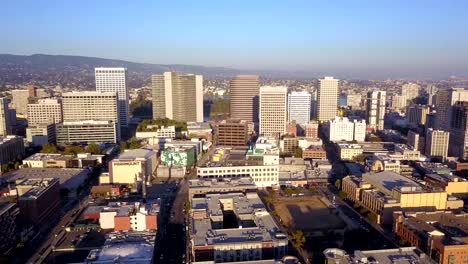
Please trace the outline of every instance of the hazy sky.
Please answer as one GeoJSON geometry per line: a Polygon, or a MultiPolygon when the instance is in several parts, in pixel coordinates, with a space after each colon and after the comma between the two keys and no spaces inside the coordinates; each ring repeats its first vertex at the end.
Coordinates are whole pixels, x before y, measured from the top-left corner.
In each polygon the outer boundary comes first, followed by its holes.
{"type": "Polygon", "coordinates": [[[41,53],[78,55],[120,59],[141,62],[173,64],[192,64],[257,69],[302,70],[354,72],[411,72],[417,74],[468,74],[468,1],[388,0],[295,1],[291,0],[273,1],[246,0],[188,1],[129,1],[81,0],[77,1],[51,0],[8,0],[0,2],[0,53],[25,54],[41,53]]]}

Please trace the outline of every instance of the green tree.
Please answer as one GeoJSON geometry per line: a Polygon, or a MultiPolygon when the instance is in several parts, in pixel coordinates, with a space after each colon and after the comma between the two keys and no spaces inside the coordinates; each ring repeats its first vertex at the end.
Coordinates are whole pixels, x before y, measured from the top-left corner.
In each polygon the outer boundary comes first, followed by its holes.
{"type": "Polygon", "coordinates": [[[71,155],[75,156],[80,153],[84,153],[85,151],[82,147],[78,146],[70,146],[66,147],[63,153],[63,154],[67,155],[71,155]]]}
{"type": "Polygon", "coordinates": [[[309,188],[309,192],[314,193],[316,192],[316,188],[314,186],[310,186],[309,188]]]}
{"type": "Polygon", "coordinates": [[[41,146],[43,147],[42,148],[40,152],[43,153],[57,153],[58,151],[57,147],[53,144],[45,144],[41,146]]]}
{"type": "Polygon", "coordinates": [[[264,198],[266,204],[271,204],[272,200],[272,198],[267,196],[267,197],[264,198]]]}
{"type": "Polygon", "coordinates": [[[285,192],[286,195],[291,196],[293,192],[293,190],[292,189],[288,187],[289,188],[286,188],[284,192],[285,192]]]}
{"type": "Polygon", "coordinates": [[[137,139],[133,137],[133,139],[132,137],[129,143],[129,149],[138,149],[142,147],[142,146],[138,140],[139,139],[137,139]]]}
{"type": "Polygon", "coordinates": [[[302,230],[298,230],[292,234],[292,240],[295,245],[300,248],[303,247],[306,241],[306,240],[305,236],[302,230]]]}
{"type": "Polygon", "coordinates": [[[120,151],[121,153],[125,151],[125,150],[129,148],[129,146],[128,142],[124,141],[123,140],[120,144],[120,151]]]}
{"type": "Polygon", "coordinates": [[[302,148],[298,147],[295,149],[294,156],[294,157],[298,158],[302,158],[303,154],[303,152],[302,148]]]}
{"type": "Polygon", "coordinates": [[[185,204],[185,213],[188,213],[186,214],[190,213],[191,207],[191,205],[190,200],[187,200],[185,204]]]}
{"type": "Polygon", "coordinates": [[[102,154],[102,152],[99,146],[100,145],[94,144],[96,143],[92,143],[87,146],[86,151],[87,153],[96,154],[102,154]]]}

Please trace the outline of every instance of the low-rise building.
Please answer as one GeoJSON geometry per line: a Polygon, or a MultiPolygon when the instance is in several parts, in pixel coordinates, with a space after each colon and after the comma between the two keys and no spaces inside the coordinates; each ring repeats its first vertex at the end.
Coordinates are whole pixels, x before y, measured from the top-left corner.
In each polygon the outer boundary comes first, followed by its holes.
{"type": "Polygon", "coordinates": [[[191,198],[195,195],[203,195],[217,193],[244,192],[255,192],[257,189],[257,187],[251,178],[247,177],[242,177],[240,178],[212,179],[195,179],[189,180],[189,197],[191,198]]]}
{"type": "Polygon", "coordinates": [[[151,181],[157,165],[157,154],[153,150],[147,149],[133,149],[131,150],[127,150],[114,159],[109,162],[109,173],[108,177],[101,175],[100,180],[100,184],[115,184],[113,183],[128,184],[138,186],[141,184],[139,183],[145,184],[151,181]]]}
{"type": "Polygon", "coordinates": [[[64,122],[56,125],[56,139],[58,145],[64,145],[76,143],[84,144],[97,143],[95,144],[112,143],[118,143],[120,140],[118,123],[111,121],[94,121],[82,121],[64,122]]]}
{"type": "Polygon", "coordinates": [[[427,253],[430,257],[438,263],[444,264],[457,263],[468,263],[468,214],[455,214],[451,212],[430,212],[408,213],[399,212],[394,214],[394,221],[393,230],[396,235],[403,240],[427,253]]]}
{"type": "Polygon", "coordinates": [[[318,122],[314,121],[309,121],[305,126],[305,136],[309,138],[318,138],[318,131],[319,127],[318,122]]]}
{"type": "Polygon", "coordinates": [[[88,153],[81,153],[77,154],[77,158],[70,155],[66,155],[55,153],[37,153],[28,157],[23,160],[23,167],[28,168],[82,168],[90,166],[94,166],[98,164],[102,164],[103,155],[95,155],[88,153]]]}
{"type": "Polygon", "coordinates": [[[357,144],[338,144],[337,146],[339,158],[342,160],[353,160],[357,158],[359,156],[363,154],[363,149],[361,145],[357,144]]]}
{"type": "Polygon", "coordinates": [[[18,230],[17,229],[17,218],[19,213],[19,209],[17,205],[13,203],[4,202],[0,202],[0,256],[16,246],[18,236],[17,235],[18,230]]]}
{"type": "Polygon", "coordinates": [[[160,160],[161,160],[161,164],[167,167],[181,167],[185,169],[188,169],[194,165],[195,165],[196,161],[195,147],[191,146],[184,146],[180,147],[169,147],[161,151],[161,155],[160,160]]]}
{"type": "Polygon", "coordinates": [[[283,258],[287,253],[288,238],[281,230],[271,216],[267,211],[259,197],[256,193],[229,193],[227,194],[209,194],[202,198],[191,198],[191,205],[192,206],[191,213],[192,223],[190,235],[192,260],[196,262],[208,261],[215,262],[257,261],[283,258]]]}
{"type": "Polygon", "coordinates": [[[123,202],[110,203],[106,206],[92,207],[88,207],[88,215],[93,214],[97,211],[99,211],[99,224],[102,229],[111,229],[114,231],[156,231],[158,228],[158,217],[160,210],[160,203],[157,201],[148,201],[144,203],[137,202],[133,203],[121,203],[123,202]]]}
{"type": "Polygon", "coordinates": [[[374,172],[387,171],[392,171],[396,173],[400,173],[400,161],[392,158],[388,153],[386,154],[375,154],[370,162],[370,171],[374,172]]]}
{"type": "MultiPolygon", "coordinates": [[[[187,122],[187,131],[188,135],[191,135],[199,138],[203,138],[211,142],[212,140],[212,129],[210,124],[206,122],[187,122]]],[[[253,132],[253,128],[252,126],[252,130],[253,132]]]]}
{"type": "Polygon", "coordinates": [[[402,155],[402,160],[420,161],[421,160],[426,158],[422,156],[420,151],[407,145],[403,144],[395,144],[395,153],[402,155]]]}
{"type": "Polygon", "coordinates": [[[216,128],[217,144],[221,146],[246,146],[248,141],[250,140],[251,134],[251,130],[252,124],[244,120],[232,119],[227,119],[229,120],[224,120],[218,123],[216,128]]]}
{"type": "Polygon", "coordinates": [[[403,248],[372,250],[363,251],[357,250],[352,254],[348,254],[343,250],[335,248],[328,248],[323,252],[325,256],[327,264],[344,264],[367,263],[371,264],[378,263],[384,264],[397,263],[437,264],[433,261],[424,253],[415,247],[403,247],[403,248]]]}
{"type": "Polygon", "coordinates": [[[303,150],[302,157],[305,159],[311,159],[326,160],[327,158],[327,154],[323,146],[312,145],[307,148],[303,150]]]}
{"type": "Polygon", "coordinates": [[[17,159],[21,159],[24,157],[25,153],[24,142],[22,137],[16,136],[7,136],[5,137],[0,137],[0,165],[6,164],[17,159]]]}
{"type": "Polygon", "coordinates": [[[56,129],[55,124],[51,123],[47,124],[41,124],[29,125],[26,129],[26,138],[29,143],[34,146],[41,146],[45,144],[55,144],[56,142],[56,129]]]}
{"type": "Polygon", "coordinates": [[[425,174],[423,178],[427,185],[431,186],[435,188],[441,188],[445,190],[447,194],[462,198],[466,198],[468,195],[468,180],[460,177],[449,174],[440,174],[433,173],[429,174],[425,174]]]}
{"type": "Polygon", "coordinates": [[[135,135],[136,138],[139,139],[147,140],[150,144],[154,144],[151,142],[156,142],[156,140],[154,139],[165,138],[170,138],[172,139],[176,137],[176,130],[175,126],[166,126],[168,127],[162,126],[148,125],[145,131],[137,131],[135,135]]]}

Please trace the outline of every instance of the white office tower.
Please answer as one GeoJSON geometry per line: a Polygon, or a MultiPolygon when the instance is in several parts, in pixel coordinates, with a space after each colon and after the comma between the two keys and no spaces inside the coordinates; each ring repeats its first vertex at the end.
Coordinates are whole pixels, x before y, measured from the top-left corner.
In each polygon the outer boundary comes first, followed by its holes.
{"type": "Polygon", "coordinates": [[[337,114],[338,102],[338,92],[339,94],[338,88],[339,80],[332,77],[324,77],[324,79],[320,79],[320,85],[317,92],[317,120],[320,122],[324,122],[334,118],[337,114]]]}
{"type": "Polygon", "coordinates": [[[450,129],[452,112],[452,107],[458,102],[464,102],[468,101],[468,90],[463,88],[454,88],[446,90],[439,90],[436,95],[436,102],[435,106],[436,114],[436,128],[447,131],[450,129]]]}
{"type": "Polygon", "coordinates": [[[366,127],[365,120],[357,120],[351,121],[345,117],[335,117],[334,119],[329,121],[326,125],[326,127],[328,134],[329,140],[334,142],[347,141],[351,141],[355,140],[359,142],[365,141],[366,127]]]}
{"type": "Polygon", "coordinates": [[[404,95],[393,95],[392,97],[391,104],[393,109],[400,112],[404,111],[405,108],[406,110],[407,104],[407,97],[404,95]]]}
{"type": "Polygon", "coordinates": [[[95,68],[96,91],[101,92],[111,92],[116,93],[118,98],[118,102],[119,124],[123,127],[127,127],[129,123],[129,92],[127,76],[127,68],[95,68]]]}
{"type": "Polygon", "coordinates": [[[436,94],[438,90],[438,87],[432,84],[428,84],[426,88],[426,92],[428,95],[428,105],[430,105],[430,106],[435,104],[436,94]]]}
{"type": "Polygon", "coordinates": [[[405,95],[407,99],[408,100],[412,100],[417,97],[419,96],[421,86],[417,84],[413,83],[406,83],[408,84],[404,84],[402,87],[401,95],[405,95]]]}
{"type": "Polygon", "coordinates": [[[306,123],[310,122],[311,104],[311,94],[305,91],[297,92],[294,91],[288,94],[288,121],[294,121],[302,127],[304,127],[306,123]]]}
{"type": "Polygon", "coordinates": [[[427,156],[434,157],[442,158],[444,160],[447,158],[448,154],[448,149],[449,143],[450,133],[446,131],[438,130],[428,129],[426,139],[426,149],[425,147],[426,152],[425,153],[427,156]]]}
{"type": "Polygon", "coordinates": [[[357,94],[351,93],[346,95],[346,102],[347,106],[351,108],[353,110],[357,110],[361,109],[361,104],[362,98],[361,94],[357,94]]]}
{"type": "Polygon", "coordinates": [[[152,75],[152,89],[153,117],[154,119],[161,118],[167,118],[180,121],[203,122],[203,75],[183,74],[175,72],[166,72],[162,75],[152,75]]]}
{"type": "Polygon", "coordinates": [[[27,115],[28,125],[47,124],[54,124],[62,122],[63,117],[62,116],[62,105],[60,100],[56,99],[40,99],[37,103],[27,104],[27,115]]]}
{"type": "Polygon", "coordinates": [[[260,124],[259,129],[260,135],[267,136],[278,136],[285,133],[287,120],[287,116],[286,112],[287,106],[287,95],[288,91],[287,87],[283,86],[264,86],[260,88],[260,99],[259,97],[260,107],[259,122],[260,124]]]}
{"type": "Polygon", "coordinates": [[[7,136],[11,131],[10,123],[9,120],[9,100],[6,98],[0,98],[0,136],[7,136]]]}
{"type": "Polygon", "coordinates": [[[368,127],[374,130],[380,131],[384,129],[384,122],[386,102],[386,91],[371,91],[373,92],[368,92],[367,96],[366,109],[366,119],[368,127]]]}

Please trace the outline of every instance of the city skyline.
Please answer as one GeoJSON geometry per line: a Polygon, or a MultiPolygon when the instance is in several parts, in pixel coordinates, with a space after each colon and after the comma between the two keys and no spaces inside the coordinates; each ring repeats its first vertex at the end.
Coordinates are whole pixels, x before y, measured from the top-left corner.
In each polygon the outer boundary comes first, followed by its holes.
{"type": "Polygon", "coordinates": [[[300,71],[344,77],[419,78],[437,76],[463,75],[468,67],[468,38],[462,34],[468,25],[468,20],[463,14],[467,3],[438,3],[430,0],[423,5],[417,2],[315,3],[299,1],[292,5],[281,3],[272,4],[264,2],[249,3],[248,10],[243,3],[216,3],[198,4],[186,3],[126,5],[122,2],[109,6],[104,3],[65,4],[51,1],[46,3],[8,3],[4,5],[6,15],[0,19],[7,26],[1,34],[5,40],[0,47],[0,53],[21,54],[66,54],[119,59],[138,62],[169,64],[188,64],[225,67],[248,70],[300,71]],[[145,14],[154,10],[169,8],[179,10],[177,14],[168,13],[151,16],[145,14]]]}

